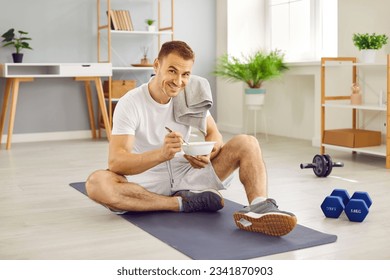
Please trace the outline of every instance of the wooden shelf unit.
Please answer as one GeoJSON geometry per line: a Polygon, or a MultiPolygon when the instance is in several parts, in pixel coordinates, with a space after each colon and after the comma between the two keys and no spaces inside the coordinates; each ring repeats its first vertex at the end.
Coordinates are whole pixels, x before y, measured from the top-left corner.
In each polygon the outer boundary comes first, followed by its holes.
{"type": "Polygon", "coordinates": [[[357,59],[354,57],[325,57],[321,59],[321,138],[320,153],[325,155],[325,148],[341,150],[342,151],[358,152],[375,155],[384,156],[386,159],[386,168],[390,168],[390,101],[390,55],[387,55],[387,64],[382,63],[374,64],[357,63],[357,59]],[[351,148],[340,146],[330,145],[323,143],[325,127],[326,108],[333,108],[348,109],[352,110],[352,128],[357,129],[357,114],[359,110],[382,111],[386,111],[386,143],[379,146],[360,148],[351,148]],[[364,66],[386,66],[387,90],[387,104],[382,106],[372,104],[352,105],[339,103],[326,103],[329,101],[337,101],[350,100],[350,95],[345,95],[327,96],[325,86],[326,67],[341,67],[346,66],[352,67],[352,79],[353,83],[356,83],[357,75],[357,67],[364,66]],[[344,63],[346,62],[351,62],[348,64],[344,63]]]}
{"type": "MultiPolygon", "coordinates": [[[[145,31],[137,30],[131,31],[111,30],[111,13],[106,13],[112,9],[111,2],[117,1],[121,0],[97,0],[97,57],[99,63],[112,63],[112,36],[125,36],[133,40],[137,38],[137,36],[157,36],[158,40],[158,50],[161,46],[161,36],[170,36],[172,41],[174,38],[174,0],[142,0],[146,2],[157,2],[157,31],[145,31]],[[170,3],[170,13],[169,26],[161,27],[162,17],[162,2],[170,3]],[[104,42],[103,37],[107,40],[107,53],[104,59],[101,46],[104,42]],[[105,1],[105,9],[102,9],[102,5],[105,1]],[[104,17],[108,20],[101,21],[104,17]]],[[[153,71],[153,67],[147,67],[119,66],[113,65],[112,69],[113,73],[113,76],[108,77],[108,96],[107,100],[108,104],[108,113],[110,120],[111,126],[112,124],[113,103],[118,101],[111,98],[112,95],[111,90],[112,80],[115,78],[114,73],[127,71],[128,72],[153,71]]],[[[140,0],[128,0],[127,3],[136,2],[140,2],[140,0]]]]}

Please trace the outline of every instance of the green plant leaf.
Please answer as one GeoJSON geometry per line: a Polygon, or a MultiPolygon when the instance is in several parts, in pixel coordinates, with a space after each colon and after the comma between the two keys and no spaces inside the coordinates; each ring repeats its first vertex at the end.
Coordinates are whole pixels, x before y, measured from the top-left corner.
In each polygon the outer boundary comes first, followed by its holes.
{"type": "Polygon", "coordinates": [[[240,59],[236,57],[225,54],[218,59],[215,69],[214,74],[230,81],[243,81],[251,88],[260,88],[264,81],[273,79],[281,76],[284,71],[288,69],[288,68],[284,62],[284,54],[277,50],[269,52],[259,50],[252,54],[246,55],[240,59]]]}
{"type": "Polygon", "coordinates": [[[15,35],[14,28],[11,28],[1,36],[5,39],[1,42],[5,42],[2,47],[10,46],[14,46],[16,50],[16,53],[20,53],[21,48],[22,49],[28,49],[32,50],[32,49],[28,43],[24,41],[32,40],[32,39],[28,37],[23,36],[28,34],[28,32],[23,31],[19,30],[18,32],[18,36],[15,35]]]}
{"type": "Polygon", "coordinates": [[[388,36],[386,34],[382,34],[378,35],[375,33],[370,34],[366,33],[362,34],[358,33],[354,33],[352,38],[353,42],[353,43],[359,50],[366,49],[380,49],[385,45],[386,45],[388,40],[388,36]]]}

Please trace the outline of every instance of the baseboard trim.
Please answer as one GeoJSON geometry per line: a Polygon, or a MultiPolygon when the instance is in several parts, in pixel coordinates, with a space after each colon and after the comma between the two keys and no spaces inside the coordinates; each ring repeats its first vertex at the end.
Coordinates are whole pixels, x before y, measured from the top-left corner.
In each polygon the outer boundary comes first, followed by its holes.
{"type": "MultiPolygon", "coordinates": [[[[30,133],[12,134],[12,143],[19,143],[34,142],[51,141],[70,140],[81,139],[85,139],[92,138],[91,130],[80,130],[76,131],[70,131],[52,132],[34,133],[30,133]]],[[[2,135],[2,143],[6,143],[7,139],[7,135],[2,135]]]]}

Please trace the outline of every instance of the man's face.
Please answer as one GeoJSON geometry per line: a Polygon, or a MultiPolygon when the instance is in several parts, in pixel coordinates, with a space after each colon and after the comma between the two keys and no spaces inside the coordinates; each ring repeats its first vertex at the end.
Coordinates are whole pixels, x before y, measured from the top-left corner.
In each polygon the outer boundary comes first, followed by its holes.
{"type": "Polygon", "coordinates": [[[181,90],[185,87],[189,80],[192,68],[194,61],[190,59],[191,60],[185,60],[176,54],[175,53],[171,53],[161,61],[157,59],[155,60],[154,65],[156,74],[156,78],[159,86],[162,91],[169,97],[174,97],[178,95],[181,90]]]}

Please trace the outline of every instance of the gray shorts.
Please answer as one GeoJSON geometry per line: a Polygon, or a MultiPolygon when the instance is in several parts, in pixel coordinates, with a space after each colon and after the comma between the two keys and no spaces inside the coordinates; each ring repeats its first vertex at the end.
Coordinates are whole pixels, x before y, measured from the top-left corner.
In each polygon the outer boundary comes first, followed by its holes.
{"type": "Polygon", "coordinates": [[[198,169],[193,168],[185,158],[181,155],[140,174],[128,176],[125,177],[129,182],[136,183],[143,187],[149,191],[155,193],[169,196],[180,190],[196,190],[213,189],[220,190],[225,189],[230,185],[233,178],[233,174],[229,176],[226,180],[222,181],[217,176],[211,163],[204,168],[198,169]]]}
{"type": "MultiPolygon", "coordinates": [[[[228,187],[233,179],[234,173],[231,174],[228,178],[223,181],[220,180],[216,174],[212,165],[208,164],[205,168],[199,169],[193,168],[185,158],[181,156],[172,159],[140,174],[135,175],[125,176],[128,181],[139,185],[151,192],[163,195],[170,196],[180,190],[198,190],[211,189],[222,190],[228,187]]],[[[119,215],[127,213],[128,211],[117,210],[106,207],[113,212],[119,215]]]]}

